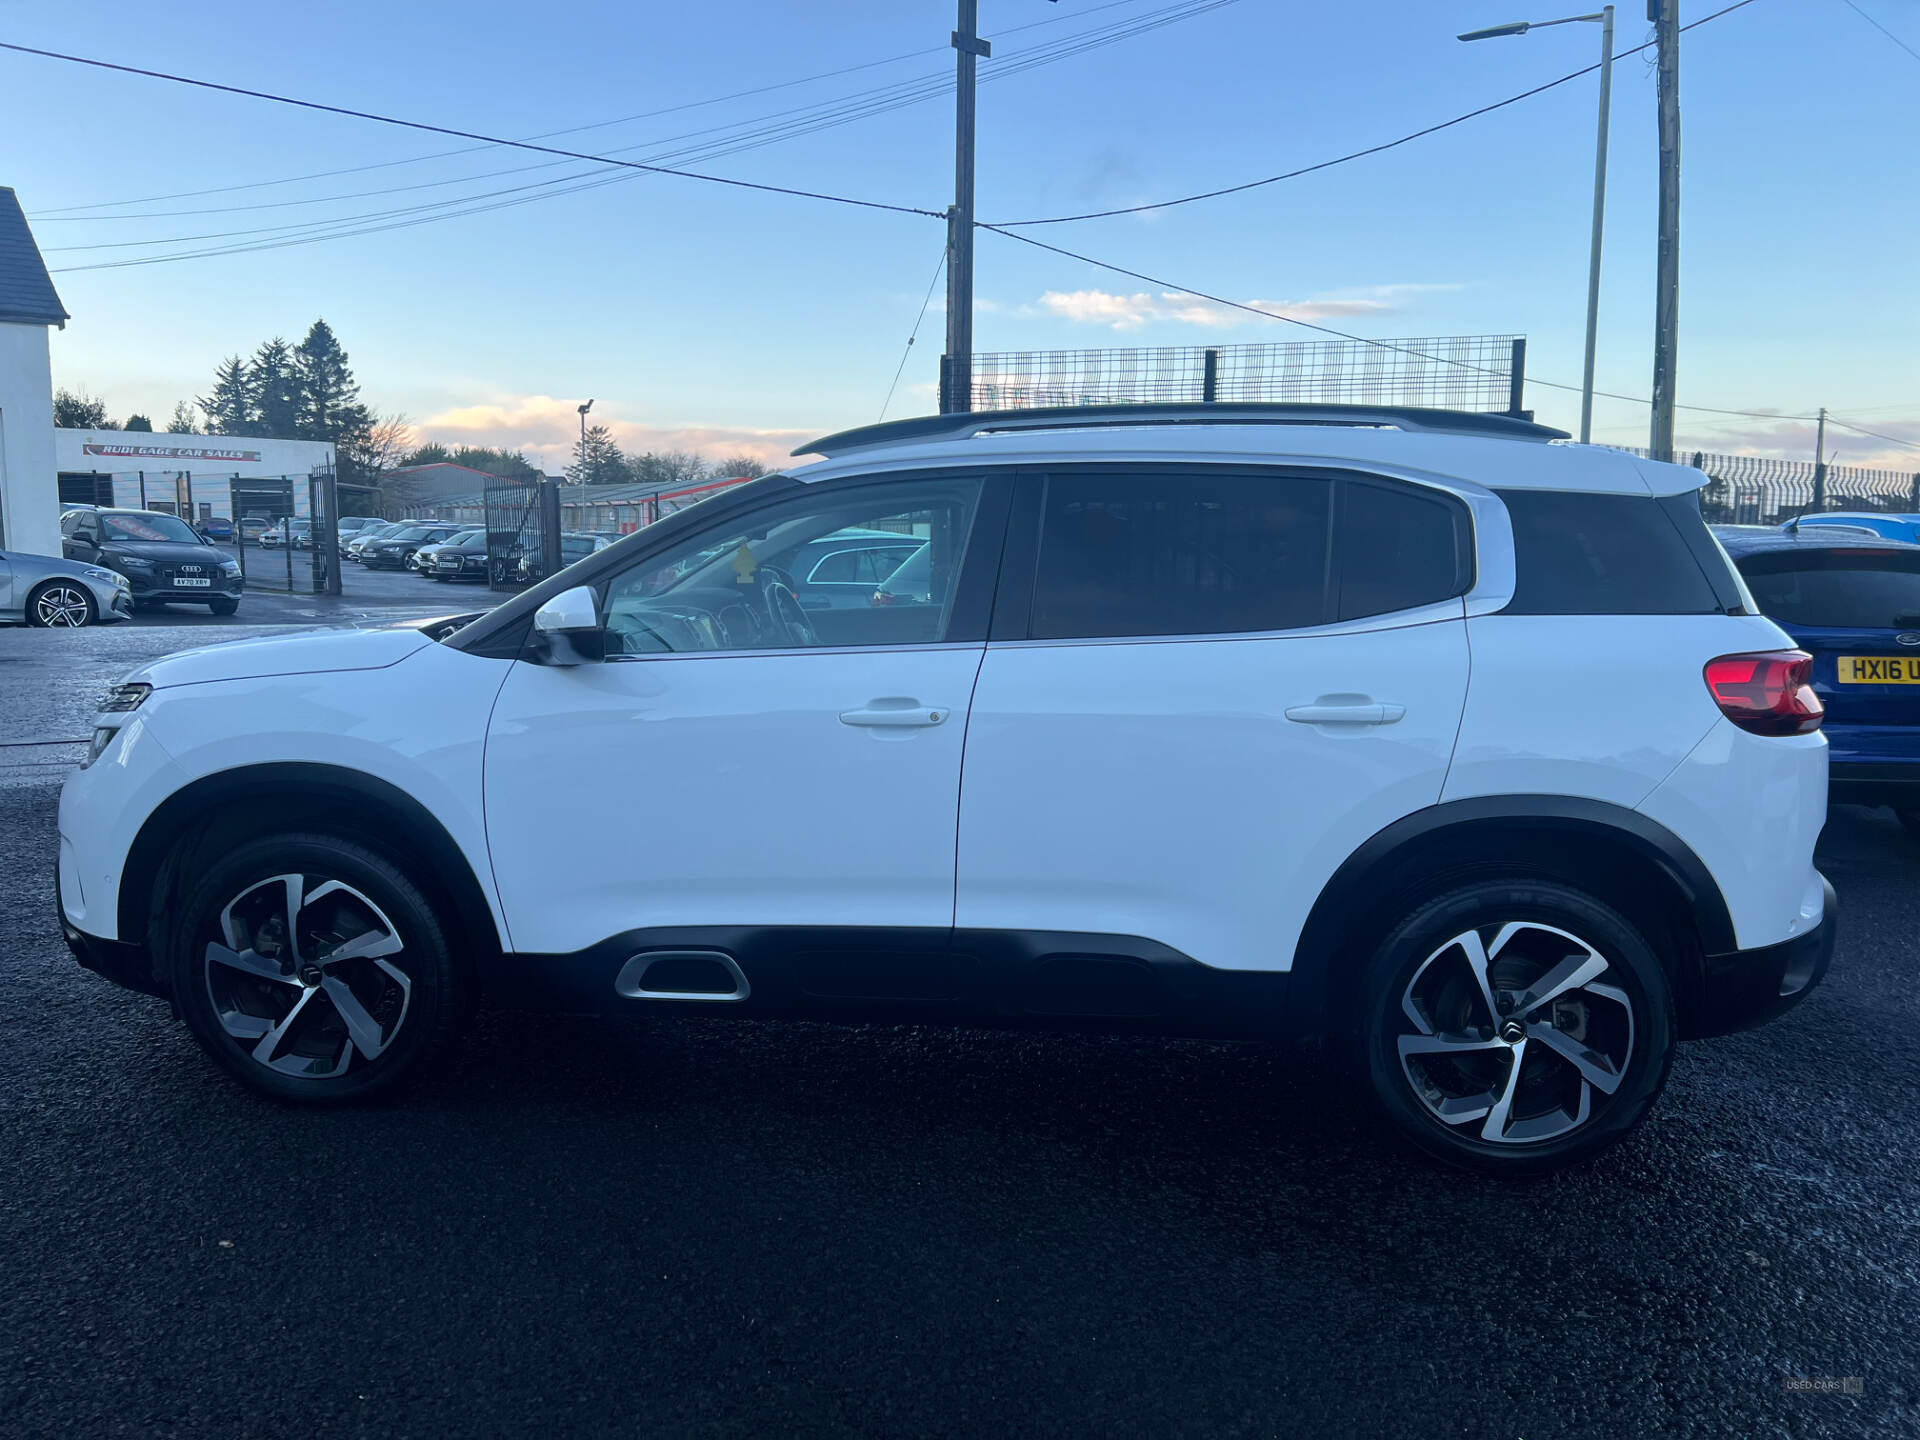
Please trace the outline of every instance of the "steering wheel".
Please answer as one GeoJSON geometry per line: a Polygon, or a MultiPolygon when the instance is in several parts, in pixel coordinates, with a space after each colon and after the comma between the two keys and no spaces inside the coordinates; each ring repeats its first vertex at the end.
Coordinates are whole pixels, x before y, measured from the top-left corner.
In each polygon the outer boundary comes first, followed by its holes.
{"type": "Polygon", "coordinates": [[[795,591],[791,577],[775,567],[761,566],[760,570],[761,594],[767,613],[791,644],[797,647],[818,647],[821,641],[795,591]]]}

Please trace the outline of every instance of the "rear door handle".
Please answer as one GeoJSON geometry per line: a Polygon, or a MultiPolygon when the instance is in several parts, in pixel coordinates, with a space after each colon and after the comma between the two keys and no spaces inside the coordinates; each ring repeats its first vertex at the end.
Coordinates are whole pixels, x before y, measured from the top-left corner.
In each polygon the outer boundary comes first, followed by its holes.
{"type": "Polygon", "coordinates": [[[1284,713],[1287,719],[1298,723],[1321,725],[1383,725],[1398,722],[1406,713],[1403,705],[1378,702],[1358,703],[1319,703],[1289,707],[1284,713]]]}
{"type": "Polygon", "coordinates": [[[940,725],[948,718],[950,711],[947,707],[920,705],[917,700],[884,698],[870,701],[866,707],[841,713],[839,718],[843,724],[859,727],[893,729],[922,728],[940,725]]]}

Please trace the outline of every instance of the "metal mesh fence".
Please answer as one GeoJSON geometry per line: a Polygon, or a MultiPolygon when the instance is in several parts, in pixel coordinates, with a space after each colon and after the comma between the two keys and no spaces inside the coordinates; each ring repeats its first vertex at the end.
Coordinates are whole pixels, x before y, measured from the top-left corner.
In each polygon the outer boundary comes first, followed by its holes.
{"type": "Polygon", "coordinates": [[[1525,343],[1521,337],[1492,335],[1394,339],[1369,342],[1337,340],[1213,346],[980,353],[973,360],[973,409],[998,410],[1109,403],[1204,403],[1214,401],[1386,404],[1494,412],[1519,410],[1525,343]]]}
{"type": "MultiPolygon", "coordinates": [[[[1675,460],[1706,472],[1710,483],[1700,492],[1703,512],[1712,523],[1772,524],[1820,509],[1920,512],[1920,474],[1836,465],[1824,465],[1824,477],[1817,476],[1814,462],[1694,451],[1676,453],[1675,460]]],[[[1651,452],[1637,447],[1616,447],[1644,457],[1651,452]]]]}

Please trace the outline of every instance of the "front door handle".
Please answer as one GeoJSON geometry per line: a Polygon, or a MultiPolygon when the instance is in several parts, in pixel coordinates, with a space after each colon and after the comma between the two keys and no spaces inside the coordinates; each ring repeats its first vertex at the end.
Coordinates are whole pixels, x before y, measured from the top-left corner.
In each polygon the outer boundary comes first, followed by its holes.
{"type": "Polygon", "coordinates": [[[866,707],[841,713],[839,717],[843,724],[859,727],[891,729],[922,728],[940,725],[949,717],[950,709],[942,706],[925,706],[911,698],[883,698],[869,701],[866,707]]]}
{"type": "Polygon", "coordinates": [[[1366,701],[1361,702],[1318,703],[1289,707],[1284,713],[1287,719],[1298,723],[1320,725],[1381,725],[1395,723],[1405,716],[1405,707],[1398,704],[1366,701]]]}

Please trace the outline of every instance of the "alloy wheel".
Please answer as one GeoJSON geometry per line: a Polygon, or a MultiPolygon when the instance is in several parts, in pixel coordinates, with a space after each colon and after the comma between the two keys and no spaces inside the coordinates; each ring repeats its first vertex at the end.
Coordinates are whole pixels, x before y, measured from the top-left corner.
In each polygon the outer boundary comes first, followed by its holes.
{"type": "Polygon", "coordinates": [[[366,894],[336,879],[286,873],[259,881],[232,899],[219,914],[219,938],[204,949],[205,984],[219,1026],[255,1062],[282,1075],[328,1079],[345,1073],[352,1064],[376,1061],[393,1043],[407,1017],[413,982],[404,968],[405,944],[397,927],[366,894]]]}
{"type": "Polygon", "coordinates": [[[73,585],[57,584],[42,589],[34,600],[34,613],[38,624],[50,627],[78,628],[86,625],[90,609],[90,603],[86,593],[73,585]]]}
{"type": "Polygon", "coordinates": [[[1408,1027],[1395,1039],[1401,1070],[1413,1093],[1433,1118],[1465,1138],[1490,1144],[1516,1146],[1558,1140],[1588,1124],[1620,1087],[1635,1050],[1635,1011],[1628,991],[1607,981],[1621,977],[1600,950],[1570,932],[1537,921],[1516,921],[1464,931],[1437,947],[1416,969],[1400,997],[1400,1013],[1408,1027]]]}

